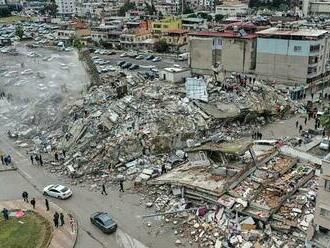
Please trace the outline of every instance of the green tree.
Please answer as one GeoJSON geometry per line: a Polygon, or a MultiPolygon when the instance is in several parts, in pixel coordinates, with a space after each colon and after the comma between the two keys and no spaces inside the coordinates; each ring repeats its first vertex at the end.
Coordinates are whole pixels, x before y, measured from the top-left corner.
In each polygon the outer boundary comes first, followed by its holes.
{"type": "Polygon", "coordinates": [[[216,14],[215,17],[215,21],[217,22],[221,22],[224,18],[224,16],[220,14],[216,14]]]}
{"type": "Polygon", "coordinates": [[[155,4],[151,4],[151,5],[146,2],[145,5],[145,9],[144,9],[147,14],[149,15],[153,15],[157,13],[157,11],[154,5],[155,4]]]}
{"type": "Polygon", "coordinates": [[[125,16],[126,12],[128,12],[130,10],[134,9],[136,5],[135,6],[135,2],[129,2],[129,1],[125,3],[119,10],[119,16],[125,16]]]}
{"type": "Polygon", "coordinates": [[[15,32],[16,36],[17,36],[21,39],[22,39],[24,35],[24,31],[21,25],[17,25],[16,28],[15,32]]]}
{"type": "Polygon", "coordinates": [[[85,46],[83,44],[79,39],[75,38],[73,41],[73,46],[79,50],[80,50],[85,46]]]}
{"type": "Polygon", "coordinates": [[[4,6],[5,7],[0,7],[0,17],[7,17],[11,16],[11,12],[8,7],[4,6]]]}
{"type": "Polygon", "coordinates": [[[155,48],[156,52],[163,53],[168,52],[169,50],[169,46],[167,42],[165,41],[167,40],[162,39],[156,42],[155,43],[155,48]]]}
{"type": "Polygon", "coordinates": [[[327,133],[328,137],[330,137],[330,113],[329,109],[324,113],[325,114],[321,116],[320,120],[322,125],[325,129],[327,133]]]}

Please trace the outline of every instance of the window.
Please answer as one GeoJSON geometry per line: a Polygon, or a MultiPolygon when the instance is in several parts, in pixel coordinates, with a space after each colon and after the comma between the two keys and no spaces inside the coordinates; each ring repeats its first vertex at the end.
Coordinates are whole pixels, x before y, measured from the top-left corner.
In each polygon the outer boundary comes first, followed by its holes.
{"type": "Polygon", "coordinates": [[[325,183],[324,188],[326,191],[330,191],[330,180],[325,180],[325,183]]]}
{"type": "Polygon", "coordinates": [[[301,46],[294,46],[294,52],[299,52],[303,49],[302,48],[301,46]]]}
{"type": "Polygon", "coordinates": [[[320,215],[322,216],[330,219],[330,211],[326,209],[320,208],[320,215]]]}
{"type": "Polygon", "coordinates": [[[310,48],[310,52],[316,52],[320,50],[320,45],[311,45],[310,48]]]}

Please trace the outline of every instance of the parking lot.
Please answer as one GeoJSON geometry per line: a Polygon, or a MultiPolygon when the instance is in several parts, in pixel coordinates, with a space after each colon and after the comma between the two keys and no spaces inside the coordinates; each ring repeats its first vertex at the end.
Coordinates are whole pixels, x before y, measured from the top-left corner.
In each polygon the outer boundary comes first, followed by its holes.
{"type": "Polygon", "coordinates": [[[130,71],[141,72],[152,72],[157,74],[159,70],[168,67],[188,67],[188,60],[180,61],[174,58],[171,58],[158,55],[150,54],[144,53],[146,54],[128,53],[130,52],[117,51],[101,50],[101,52],[99,51],[94,52],[91,56],[98,69],[100,73],[105,73],[113,71],[118,71],[118,69],[130,71]],[[121,68],[117,64],[122,61],[121,68]],[[114,52],[116,54],[110,54],[114,52]]]}

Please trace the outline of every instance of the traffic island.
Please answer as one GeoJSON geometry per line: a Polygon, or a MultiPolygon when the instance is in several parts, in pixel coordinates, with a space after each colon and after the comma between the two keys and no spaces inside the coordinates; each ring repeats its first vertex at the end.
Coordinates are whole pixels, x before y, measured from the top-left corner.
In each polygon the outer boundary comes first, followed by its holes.
{"type": "Polygon", "coordinates": [[[57,205],[49,201],[50,208],[47,212],[44,202],[44,198],[36,198],[36,206],[34,210],[31,204],[22,200],[4,201],[0,202],[0,212],[5,208],[9,211],[9,219],[6,221],[2,212],[1,214],[0,223],[0,247],[13,248],[71,248],[75,246],[78,228],[77,223],[73,216],[57,205]],[[53,217],[55,212],[63,213],[64,217],[64,225],[57,228],[54,226],[53,217]]]}

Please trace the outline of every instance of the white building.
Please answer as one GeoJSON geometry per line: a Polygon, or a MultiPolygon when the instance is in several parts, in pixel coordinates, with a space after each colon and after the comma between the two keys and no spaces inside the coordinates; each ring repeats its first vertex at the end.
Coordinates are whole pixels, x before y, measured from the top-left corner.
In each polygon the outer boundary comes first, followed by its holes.
{"type": "Polygon", "coordinates": [[[75,12],[75,1],[73,0],[56,0],[56,3],[58,7],[57,12],[58,10],[58,14],[63,15],[73,15],[75,12]]]}
{"type": "Polygon", "coordinates": [[[5,5],[6,4],[6,0],[0,0],[0,5],[5,5]]]}
{"type": "Polygon", "coordinates": [[[330,0],[303,0],[303,16],[316,15],[330,15],[330,0]]]}
{"type": "Polygon", "coordinates": [[[160,79],[171,82],[176,83],[183,82],[185,79],[186,78],[191,76],[191,72],[189,68],[164,68],[160,73],[160,79]]]}
{"type": "Polygon", "coordinates": [[[248,5],[246,4],[227,4],[223,5],[220,5],[216,6],[216,14],[220,14],[224,16],[238,16],[242,14],[246,14],[248,11],[248,5]]]}

